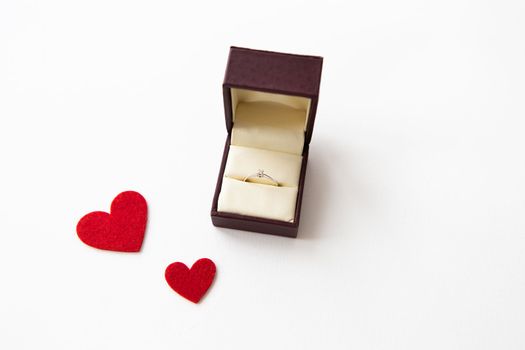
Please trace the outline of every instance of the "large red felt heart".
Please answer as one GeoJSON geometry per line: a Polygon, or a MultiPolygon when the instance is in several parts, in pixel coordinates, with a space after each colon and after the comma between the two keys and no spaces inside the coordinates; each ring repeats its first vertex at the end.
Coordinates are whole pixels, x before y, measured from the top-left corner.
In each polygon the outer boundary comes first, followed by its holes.
{"type": "Polygon", "coordinates": [[[147,203],[142,195],[133,191],[127,191],[121,193],[115,197],[111,205],[110,213],[99,211],[91,212],[80,219],[77,225],[77,233],[79,238],[86,244],[93,247],[106,250],[126,252],[138,252],[141,248],[145,231],[147,219],[147,203]]]}
{"type": "Polygon", "coordinates": [[[216,271],[216,267],[212,260],[205,258],[203,258],[196,261],[190,269],[183,263],[179,262],[172,263],[166,268],[165,275],[166,281],[172,289],[185,298],[197,304],[212,284],[216,271]]]}

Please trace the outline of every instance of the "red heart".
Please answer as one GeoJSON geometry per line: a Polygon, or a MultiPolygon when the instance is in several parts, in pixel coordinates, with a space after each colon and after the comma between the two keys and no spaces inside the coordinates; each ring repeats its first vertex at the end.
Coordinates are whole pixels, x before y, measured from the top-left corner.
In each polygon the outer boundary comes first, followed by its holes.
{"type": "Polygon", "coordinates": [[[183,297],[197,304],[212,284],[216,271],[216,267],[212,260],[205,258],[203,258],[196,261],[190,269],[183,263],[177,262],[170,264],[166,269],[165,274],[165,278],[167,282],[172,289],[183,297]]]}
{"type": "Polygon", "coordinates": [[[81,218],[77,225],[77,233],[79,238],[86,244],[93,247],[106,250],[126,252],[138,252],[141,248],[144,236],[147,219],[147,203],[142,195],[133,191],[127,191],[121,193],[115,197],[111,205],[110,215],[106,212],[96,211],[88,214],[81,218]]]}

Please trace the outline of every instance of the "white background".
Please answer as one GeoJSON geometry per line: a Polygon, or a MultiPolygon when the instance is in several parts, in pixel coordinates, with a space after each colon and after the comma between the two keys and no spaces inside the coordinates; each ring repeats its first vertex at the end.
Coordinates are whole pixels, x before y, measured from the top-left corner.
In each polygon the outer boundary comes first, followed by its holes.
{"type": "Polygon", "coordinates": [[[234,2],[1,0],[0,5],[0,279],[0,349],[525,349],[525,103],[525,6],[523,1],[404,1],[234,2]],[[209,213],[226,134],[221,89],[229,45],[325,56],[320,101],[311,148],[299,236],[296,240],[212,227],[209,213]],[[107,210],[115,194],[130,189],[143,193],[149,204],[150,215],[142,253],[128,254],[99,251],[80,242],[74,229],[79,218],[92,210],[107,210]],[[214,284],[200,304],[194,305],[174,293],[164,281],[164,268],[174,260],[190,264],[202,257],[212,258],[219,268],[214,284]]]}

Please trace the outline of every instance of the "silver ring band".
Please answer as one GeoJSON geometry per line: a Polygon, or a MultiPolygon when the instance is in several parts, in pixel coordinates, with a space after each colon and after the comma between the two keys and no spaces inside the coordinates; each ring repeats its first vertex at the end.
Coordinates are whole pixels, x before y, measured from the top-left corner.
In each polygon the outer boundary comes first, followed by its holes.
{"type": "Polygon", "coordinates": [[[269,175],[265,173],[263,169],[259,169],[258,172],[245,177],[242,182],[246,182],[248,179],[253,178],[258,178],[263,179],[263,178],[271,181],[273,186],[279,186],[279,183],[273,178],[269,175]]]}

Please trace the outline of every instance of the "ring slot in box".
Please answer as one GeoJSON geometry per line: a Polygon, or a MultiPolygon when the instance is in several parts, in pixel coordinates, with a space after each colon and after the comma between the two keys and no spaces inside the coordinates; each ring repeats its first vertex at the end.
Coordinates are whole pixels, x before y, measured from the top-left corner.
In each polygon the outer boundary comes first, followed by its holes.
{"type": "Polygon", "coordinates": [[[225,118],[228,133],[211,212],[212,221],[215,226],[293,237],[297,236],[309,148],[317,107],[322,66],[322,57],[298,55],[231,47],[223,87],[225,118]]]}

